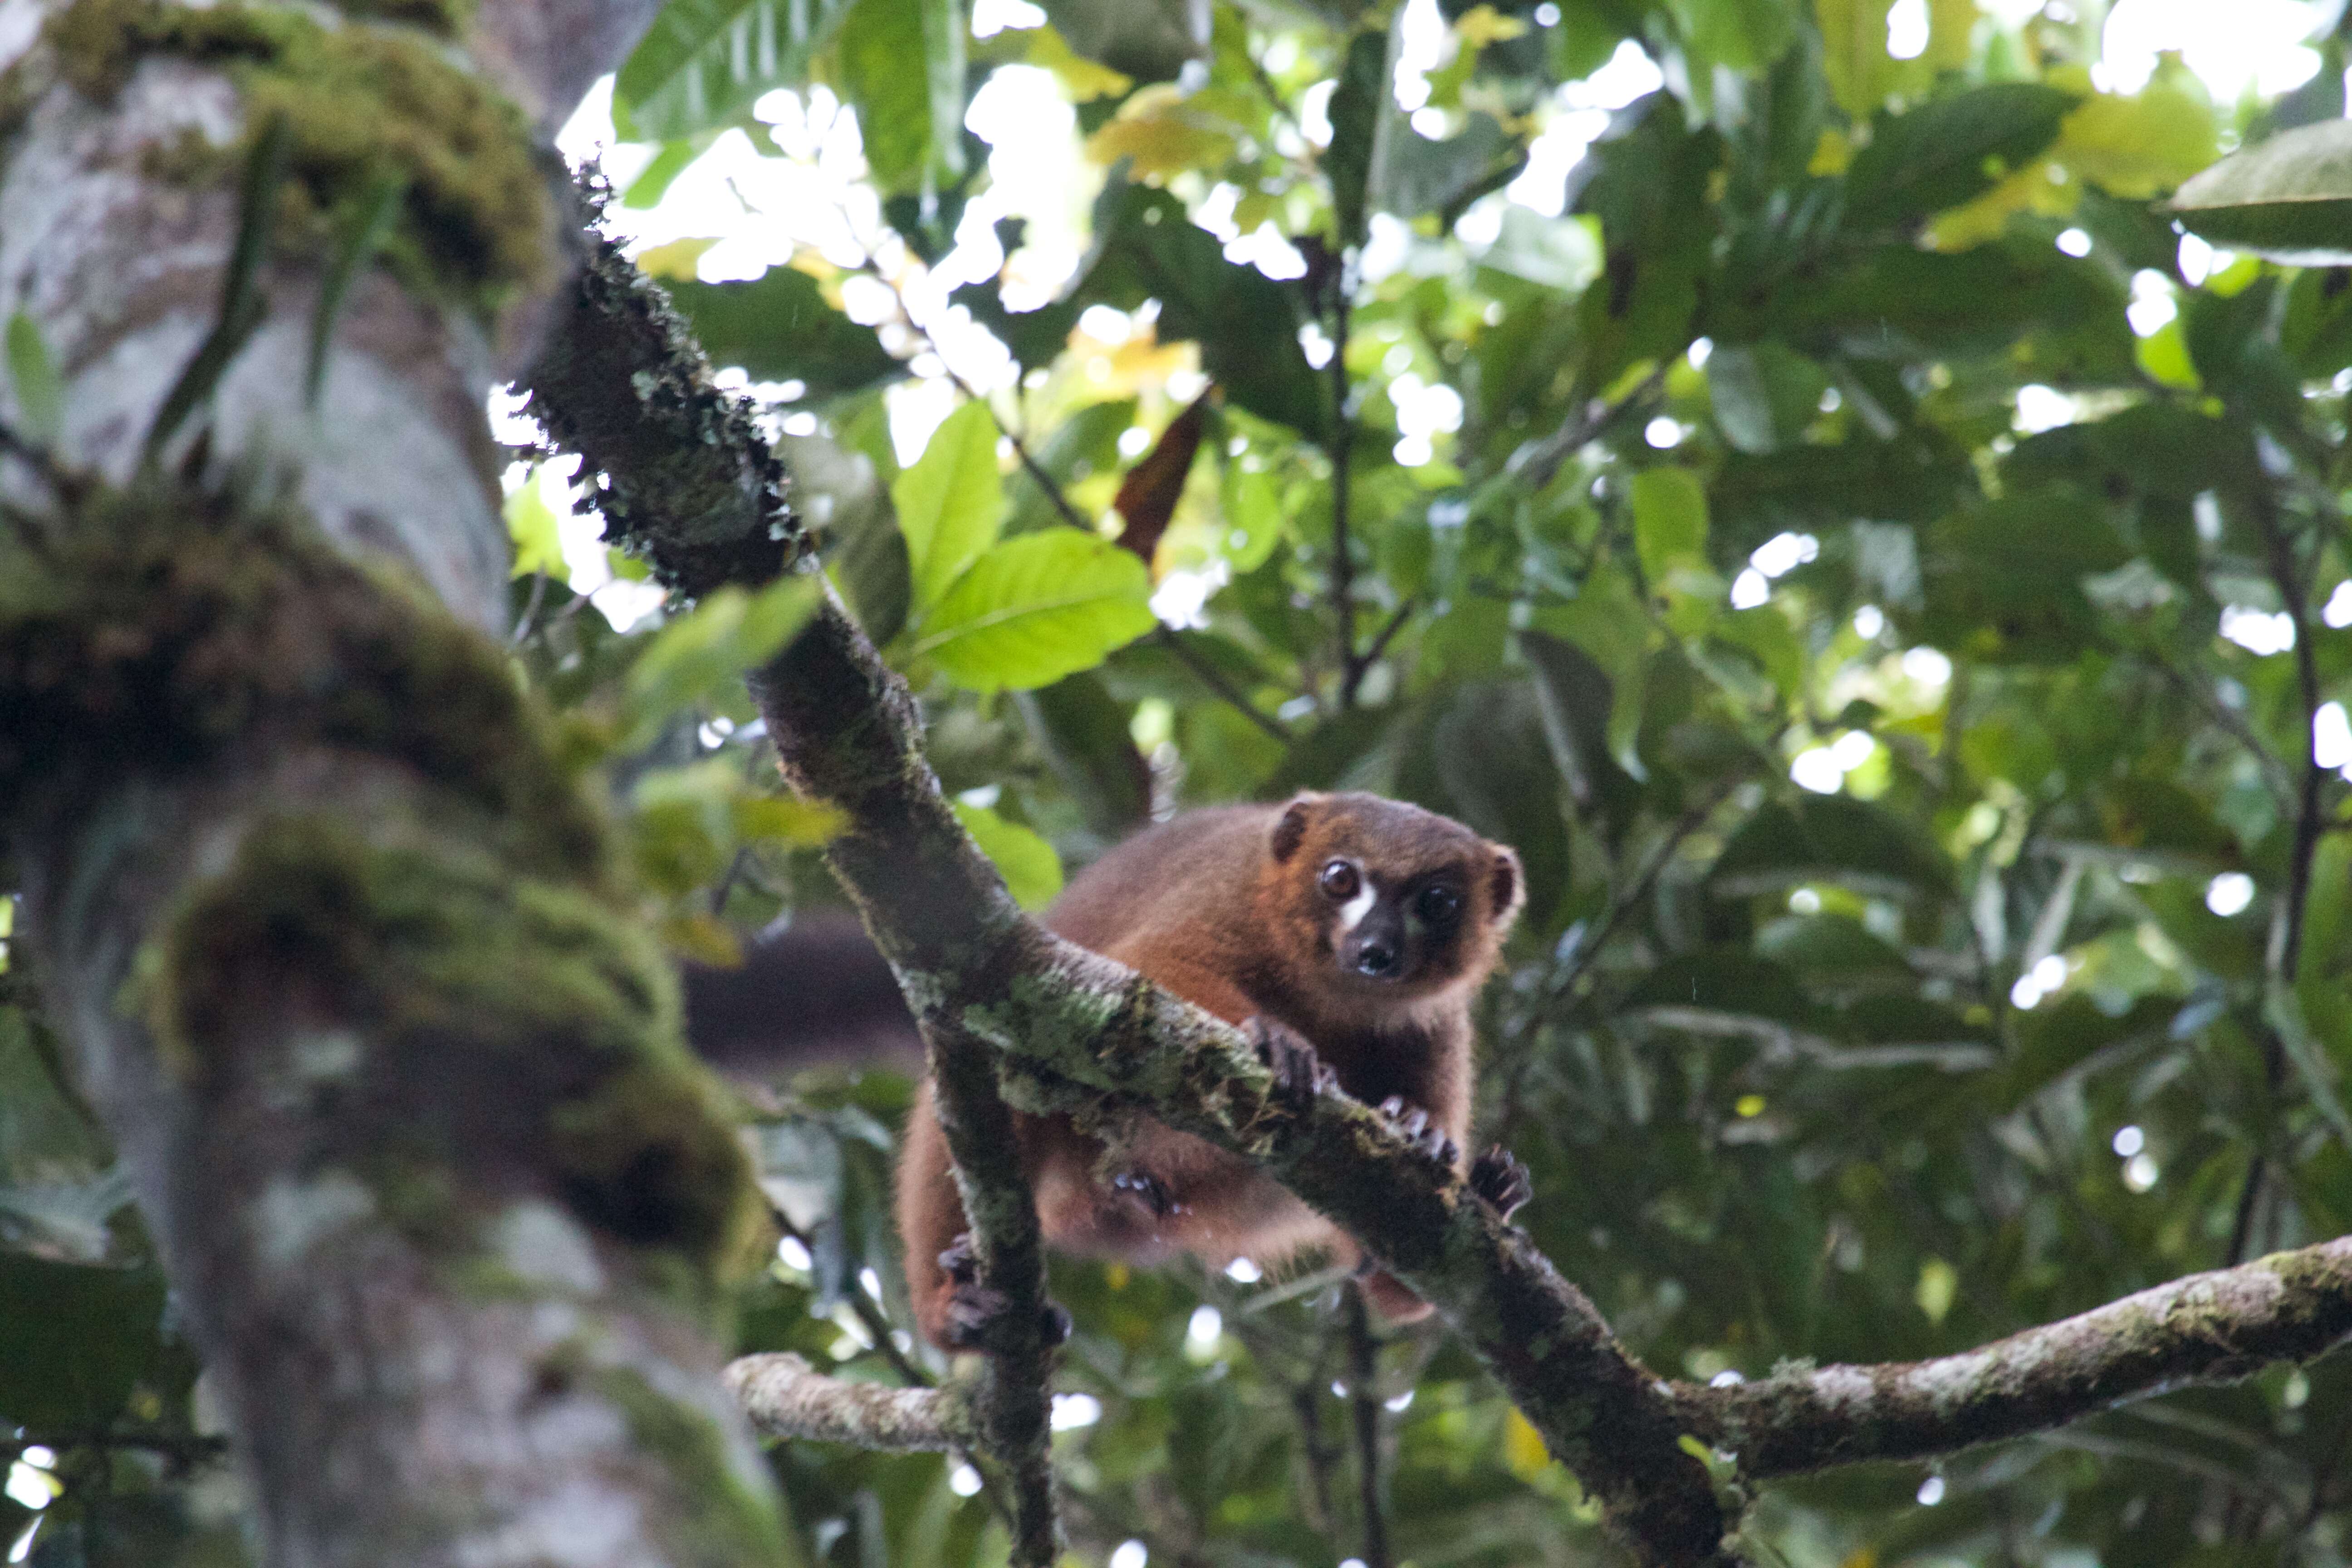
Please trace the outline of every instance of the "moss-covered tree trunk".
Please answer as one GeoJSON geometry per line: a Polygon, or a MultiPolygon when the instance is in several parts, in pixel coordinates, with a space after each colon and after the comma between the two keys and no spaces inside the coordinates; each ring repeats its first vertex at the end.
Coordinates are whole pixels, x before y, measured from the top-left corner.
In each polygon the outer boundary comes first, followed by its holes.
{"type": "Polygon", "coordinates": [[[643,26],[646,0],[369,0],[341,16],[233,3],[194,10],[152,0],[0,1],[0,316],[35,324],[62,395],[0,390],[0,821],[43,998],[130,1170],[189,1328],[233,1418],[276,1563],[748,1564],[785,1555],[767,1472],[719,1383],[709,1317],[756,1214],[738,1145],[679,1044],[674,988],[660,953],[623,914],[631,902],[553,731],[518,692],[501,651],[506,552],[482,408],[488,384],[532,350],[542,304],[570,272],[560,171],[542,149],[548,127],[643,26]]]}

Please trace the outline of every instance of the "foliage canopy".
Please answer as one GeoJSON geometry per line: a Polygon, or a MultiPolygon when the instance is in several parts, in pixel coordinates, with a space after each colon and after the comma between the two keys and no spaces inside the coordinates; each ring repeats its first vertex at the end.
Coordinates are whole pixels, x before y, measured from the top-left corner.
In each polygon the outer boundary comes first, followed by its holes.
{"type": "MultiPolygon", "coordinates": [[[[956,0],[675,0],[617,80],[615,121],[661,148],[623,198],[639,206],[722,138],[808,162],[772,124],[848,115],[874,208],[855,258],[805,249],[751,280],[696,280],[694,243],[648,256],[715,356],[756,382],[844,593],[927,702],[933,763],[1024,903],[1157,811],[1310,787],[1374,788],[1447,812],[1520,850],[1529,906],[1486,1013],[1485,1128],[1534,1168],[1530,1233],[1653,1368],[1701,1379],[1948,1353],[2185,1273],[2352,1229],[2352,798],[2345,387],[2352,387],[2352,273],[2322,265],[2352,241],[2314,122],[2343,116],[2344,44],[2284,99],[2219,105],[2174,61],[2130,94],[2100,86],[2095,4],[2007,23],[1967,0],[1932,0],[1920,31],[1880,0],[1643,0],[1465,7],[1060,0],[980,37],[956,0]],[[939,288],[987,247],[962,219],[997,177],[966,109],[1005,69],[1068,99],[1100,181],[1078,263],[1048,300],[1026,296],[1021,228],[998,223],[1003,273],[939,288]],[[2216,171],[2181,206],[2196,228],[2290,261],[2216,253],[2157,201],[2227,150],[2280,136],[2270,171],[2216,171]],[[957,405],[904,463],[889,413],[906,383],[950,378],[957,405]]],[[[1075,1315],[1059,1460],[1084,1550],[1139,1539],[1156,1562],[1326,1563],[1361,1539],[1344,1402],[1349,1331],[1324,1274],[1246,1279],[1059,1264],[1054,1289],[1075,1315]]],[[[2194,1562],[2252,1544],[2334,1563],[2351,1500],[2352,1376],[2338,1361],[2151,1402],[1940,1465],[1862,1467],[1769,1489],[1754,1544],[1792,1563],[2194,1562]]],[[[554,525],[535,486],[516,500],[521,667],[608,749],[640,870],[681,953],[712,958],[784,910],[825,901],[822,815],[779,803],[735,673],[781,645],[808,609],[791,591],[725,595],[631,635],[548,600],[554,525]]],[[[0,1017],[0,1293],[58,1333],[0,1344],[0,1411],[43,1443],[121,1426],[184,1437],[188,1379],[111,1170],[26,1014],[0,1017]]],[[[885,1073],[801,1086],[757,1133],[772,1194],[803,1234],[741,1302],[740,1341],[893,1378],[874,1334],[909,1321],[886,1213],[889,1130],[908,1085],[885,1073]]],[[[1424,1563],[1588,1562],[1606,1552],[1575,1487],[1461,1349],[1431,1331],[1381,1347],[1386,1516],[1398,1557],[1424,1563]]],[[[807,1562],[987,1562],[1003,1542],[950,1462],[792,1446],[776,1456],[807,1562]]],[[[59,1443],[67,1497],[34,1562],[235,1561],[236,1539],[130,1449],[59,1443]]],[[[9,369],[22,387],[48,374],[31,327],[10,324],[9,369]]]]}

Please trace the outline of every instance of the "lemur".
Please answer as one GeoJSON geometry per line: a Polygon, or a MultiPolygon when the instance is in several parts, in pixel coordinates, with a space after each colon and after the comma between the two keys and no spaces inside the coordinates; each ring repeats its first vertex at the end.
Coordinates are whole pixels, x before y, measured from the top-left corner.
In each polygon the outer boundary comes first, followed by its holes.
{"type": "MultiPolygon", "coordinates": [[[[1368,794],[1344,793],[1188,812],[1123,842],[1076,877],[1043,917],[1055,933],[1111,958],[1247,1033],[1285,1083],[1328,1082],[1383,1110],[1432,1155],[1460,1170],[1472,1106],[1472,1005],[1525,899],[1517,855],[1444,816],[1368,794]]],[[[1343,1263],[1361,1258],[1356,1242],[1243,1160],[1146,1118],[1111,1142],[1059,1116],[1014,1116],[1046,1243],[1061,1250],[1150,1266],[1187,1252],[1214,1268],[1242,1258],[1273,1263],[1305,1247],[1326,1247],[1343,1263]]],[[[942,1349],[977,1347],[1002,1301],[977,1280],[944,1139],[926,1081],[909,1115],[898,1172],[897,1212],[919,1328],[942,1349]]],[[[688,981],[691,1033],[715,1055],[740,1059],[751,1034],[740,1011],[752,981],[709,971],[688,981]]],[[[1525,1171],[1498,1149],[1470,1171],[1478,1194],[1507,1214],[1527,1197],[1525,1171]]],[[[1398,1279],[1375,1268],[1361,1278],[1368,1300],[1391,1321],[1416,1321],[1431,1310],[1398,1279]]]]}

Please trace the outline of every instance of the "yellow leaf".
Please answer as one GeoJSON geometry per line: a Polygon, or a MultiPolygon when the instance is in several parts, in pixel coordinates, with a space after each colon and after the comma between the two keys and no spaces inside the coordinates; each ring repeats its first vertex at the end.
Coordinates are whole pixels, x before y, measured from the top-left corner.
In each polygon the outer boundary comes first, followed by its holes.
{"type": "Polygon", "coordinates": [[[1978,0],[1930,0],[1930,27],[1928,42],[1917,63],[1931,72],[1964,68],[1970,60],[1973,30],[1979,16],[1978,0]]]}
{"type": "Polygon", "coordinates": [[[1457,18],[1454,25],[1456,33],[1465,44],[1481,48],[1491,43],[1517,38],[1527,32],[1527,24],[1520,18],[1503,16],[1491,5],[1482,4],[1473,7],[1457,18]]]}
{"type": "Polygon", "coordinates": [[[1884,100],[1894,63],[1887,54],[1887,15],[1894,0],[1815,0],[1815,11],[1823,43],[1823,68],[1837,103],[1857,121],[1866,117],[1884,100]]]}
{"type": "Polygon", "coordinates": [[[1878,1555],[1875,1547],[1865,1545],[1857,1549],[1843,1561],[1839,1568],[1877,1568],[1878,1555]]]}
{"type": "Polygon", "coordinates": [[[1521,1480],[1531,1480],[1549,1468],[1551,1459],[1542,1437],[1523,1414],[1514,1407],[1507,1415],[1504,1436],[1504,1458],[1507,1468],[1521,1480]]]}
{"type": "Polygon", "coordinates": [[[798,847],[820,847],[847,826],[847,816],[841,808],[827,803],[804,801],[780,796],[748,795],[732,804],[736,834],[744,840],[771,840],[798,847]]]}
{"type": "Polygon", "coordinates": [[[2082,185],[2067,166],[2043,158],[2013,172],[1975,199],[1937,216],[1927,235],[1933,248],[1948,251],[1965,249],[1998,237],[2013,213],[2032,212],[2050,216],[2070,216],[2079,205],[2082,185]]]}
{"type": "Polygon", "coordinates": [[[1930,1258],[1922,1264],[1914,1299],[1930,1322],[1939,1324],[1948,1314],[1956,1298],[1958,1283],[1957,1273],[1952,1265],[1939,1258],[1930,1258]]]}
{"type": "Polygon", "coordinates": [[[504,520],[515,551],[511,575],[520,577],[543,571],[560,580],[565,579],[565,565],[561,547],[558,516],[546,500],[541,468],[534,468],[526,482],[504,502],[504,520]]]}
{"type": "Polygon", "coordinates": [[[1076,54],[1055,28],[1049,26],[1034,28],[1029,37],[1025,62],[1053,71],[1075,102],[1083,103],[1100,97],[1123,95],[1132,85],[1132,79],[1110,68],[1076,54]]]}
{"type": "Polygon", "coordinates": [[[1129,99],[1115,118],[1097,131],[1086,142],[1088,157],[1105,167],[1127,157],[1138,176],[1164,178],[1192,169],[1222,165],[1232,159],[1237,147],[1232,134],[1188,106],[1186,96],[1175,85],[1162,83],[1145,88],[1129,99]]]}
{"type": "Polygon", "coordinates": [[[2070,171],[2119,197],[2144,201],[2170,189],[2211,163],[2218,153],[2218,129],[2213,107],[2198,79],[2182,68],[2160,72],[2137,95],[2095,94],[2068,114],[2050,155],[2070,171]]]}
{"type": "Polygon", "coordinates": [[[1852,161],[1854,150],[1849,139],[1837,130],[1825,128],[1822,132],[1808,164],[1807,173],[1814,176],[1834,176],[1843,174],[1852,161]]]}
{"type": "Polygon", "coordinates": [[[685,237],[649,248],[635,257],[636,266],[648,276],[671,280],[689,281],[697,279],[698,258],[719,242],[715,237],[685,237]]]}
{"type": "Polygon", "coordinates": [[[667,917],[660,925],[662,939],[671,950],[709,966],[728,967],[742,963],[741,946],[730,928],[723,921],[705,911],[667,917]]]}
{"type": "Polygon", "coordinates": [[[2161,384],[2194,392],[2202,385],[2189,354],[2179,322],[2176,319],[2137,343],[2136,358],[2140,367],[2161,384]]]}
{"type": "Polygon", "coordinates": [[[2202,286],[2205,290],[2220,298],[2231,298],[2243,291],[2261,275],[2263,263],[2260,258],[2253,256],[2240,256],[2227,267],[2209,276],[2202,286]]]}

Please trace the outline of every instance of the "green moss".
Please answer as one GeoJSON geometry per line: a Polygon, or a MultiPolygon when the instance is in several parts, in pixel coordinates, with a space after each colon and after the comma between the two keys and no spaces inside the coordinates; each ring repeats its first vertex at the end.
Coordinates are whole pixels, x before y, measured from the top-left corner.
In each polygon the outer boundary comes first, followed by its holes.
{"type": "Polygon", "coordinates": [[[437,36],[453,39],[462,36],[477,11],[474,0],[338,0],[337,8],[349,17],[409,26],[437,36]]]}
{"type": "Polygon", "coordinates": [[[678,1511],[689,1532],[678,1562],[699,1568],[739,1568],[740,1564],[782,1563],[791,1556],[775,1496],[745,1475],[733,1462],[726,1435],[715,1417],[676,1396],[663,1394],[638,1373],[628,1368],[585,1366],[575,1351],[566,1370],[578,1383],[620,1407],[636,1447],[657,1459],[695,1504],[678,1511]]]}
{"type": "MultiPolygon", "coordinates": [[[[43,36],[66,81],[100,101],[118,94],[140,58],[165,54],[226,68],[245,98],[246,137],[209,160],[175,156],[168,165],[193,182],[233,178],[259,128],[282,119],[290,132],[289,176],[280,196],[279,245],[290,254],[312,258],[331,249],[383,175],[396,176],[406,187],[402,216],[386,245],[388,257],[412,288],[453,288],[486,314],[548,276],[552,218],[545,175],[533,158],[528,128],[520,111],[420,33],[361,26],[330,27],[299,12],[236,4],[197,9],[149,0],[75,0],[47,21],[43,36]]],[[[368,0],[352,13],[425,24],[436,32],[455,32],[464,0],[368,0]]]]}
{"type": "Polygon", "coordinates": [[[748,1274],[762,1254],[764,1214],[750,1180],[746,1157],[721,1110],[715,1089],[699,1068],[683,1060],[642,1060],[585,1097],[562,1106],[552,1119],[554,1163],[572,1206],[593,1223],[633,1243],[670,1245],[709,1260],[721,1278],[748,1274]]]}
{"type": "Polygon", "coordinates": [[[676,986],[664,958],[641,931],[580,889],[524,878],[498,858],[435,838],[435,827],[304,814],[268,818],[248,832],[233,864],[181,900],[143,967],[142,1004],[169,1058],[200,1079],[253,1035],[290,993],[310,999],[327,1016],[365,1019],[375,1048],[345,1094],[338,1145],[372,1153],[359,1167],[378,1184],[385,1212],[425,1241],[461,1237],[440,1173],[450,1170],[551,1171],[562,1200],[587,1224],[646,1253],[669,1253],[690,1266],[667,1283],[698,1310],[745,1257],[761,1215],[748,1163],[705,1076],[679,1042],[676,986]]]}
{"type": "Polygon", "coordinates": [[[0,829],[34,826],[49,811],[79,809],[99,789],[132,776],[176,775],[248,742],[257,725],[337,746],[394,756],[490,819],[487,829],[521,868],[601,880],[611,876],[604,824],[579,787],[576,758],[561,755],[552,725],[517,689],[501,650],[396,581],[338,557],[290,508],[192,492],[157,479],[94,493],[57,520],[46,543],[0,529],[0,829]]]}

